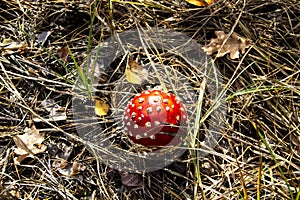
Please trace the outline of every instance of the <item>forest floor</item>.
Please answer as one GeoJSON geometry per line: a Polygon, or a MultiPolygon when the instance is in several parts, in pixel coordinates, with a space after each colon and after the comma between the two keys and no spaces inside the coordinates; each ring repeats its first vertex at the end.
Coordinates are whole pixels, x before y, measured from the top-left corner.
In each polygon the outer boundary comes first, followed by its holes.
{"type": "MultiPolygon", "coordinates": [[[[220,0],[212,5],[202,6],[193,5],[184,0],[146,1],[114,1],[34,0],[24,1],[2,0],[0,4],[0,193],[0,199],[157,199],[300,199],[300,12],[300,2],[296,0],[220,0]],[[116,114],[126,104],[116,104],[118,90],[132,95],[132,84],[123,88],[128,76],[126,67],[131,58],[142,66],[152,62],[168,65],[174,76],[169,76],[174,82],[173,92],[194,91],[198,98],[188,106],[189,127],[185,150],[178,158],[159,169],[133,173],[116,169],[107,157],[101,157],[101,150],[110,153],[110,149],[99,145],[94,140],[82,135],[82,130],[92,132],[97,128],[106,130],[105,135],[111,143],[126,153],[132,150],[132,144],[123,133],[120,116],[116,114]],[[206,56],[201,47],[209,54],[219,78],[218,85],[221,89],[215,99],[211,99],[215,92],[205,85],[203,68],[194,65],[185,58],[162,51],[147,51],[143,48],[133,48],[124,56],[115,57],[97,83],[87,79],[85,67],[87,58],[94,58],[97,46],[113,36],[132,30],[151,30],[150,26],[172,31],[168,42],[174,44],[173,34],[180,33],[195,42],[189,48],[206,56]],[[77,114],[84,103],[77,102],[75,98],[90,103],[92,112],[96,109],[90,119],[77,114]],[[205,142],[211,136],[208,129],[217,141],[203,155],[205,142]],[[79,96],[77,86],[87,87],[88,96],[79,96]],[[215,124],[208,124],[216,118],[222,127],[214,128],[215,124]],[[225,109],[224,115],[212,115],[220,108],[225,109]]],[[[147,75],[154,80],[160,67],[147,75]]],[[[165,83],[168,88],[168,78],[151,84],[165,83]]],[[[194,56],[193,52],[188,52],[187,56],[194,56]]],[[[107,52],[102,51],[97,59],[107,52]]],[[[133,79],[145,77],[138,75],[133,79]]],[[[139,34],[135,39],[140,41],[139,34]]]]}

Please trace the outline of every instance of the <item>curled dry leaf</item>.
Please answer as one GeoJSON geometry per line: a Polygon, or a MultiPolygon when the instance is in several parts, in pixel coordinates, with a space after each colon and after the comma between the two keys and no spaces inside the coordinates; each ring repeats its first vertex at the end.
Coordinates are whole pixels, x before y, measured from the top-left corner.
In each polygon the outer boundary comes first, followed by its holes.
{"type": "Polygon", "coordinates": [[[216,52],[218,52],[216,57],[223,57],[225,54],[230,53],[230,59],[234,59],[239,58],[240,50],[243,55],[245,53],[245,49],[250,47],[250,40],[246,38],[241,37],[234,33],[226,40],[226,38],[229,36],[222,31],[216,31],[215,33],[217,37],[212,39],[211,40],[209,44],[204,46],[203,49],[207,54],[211,55],[216,52]],[[223,46],[223,44],[224,40],[225,42],[223,46]]]}
{"type": "Polygon", "coordinates": [[[9,54],[11,54],[19,52],[26,48],[27,46],[26,42],[23,42],[15,41],[11,39],[4,39],[0,44],[0,50],[2,51],[2,55],[9,54]]]}
{"type": "Polygon", "coordinates": [[[35,126],[30,127],[32,128],[27,128],[27,126],[24,130],[24,134],[22,135],[18,135],[13,137],[13,139],[17,147],[17,148],[14,149],[14,152],[18,155],[20,155],[16,158],[15,159],[15,163],[18,164],[23,160],[28,157],[33,157],[33,155],[44,152],[47,148],[42,142],[44,141],[44,134],[41,134],[38,129],[35,128],[35,126]]]}
{"type": "Polygon", "coordinates": [[[57,51],[57,54],[59,58],[65,62],[66,62],[69,54],[69,51],[67,47],[61,47],[63,48],[59,48],[57,51]]]}
{"type": "Polygon", "coordinates": [[[217,0],[185,0],[189,3],[197,6],[207,6],[217,2],[217,0]]]}
{"type": "Polygon", "coordinates": [[[141,65],[140,65],[135,61],[132,59],[130,59],[126,68],[125,72],[127,81],[134,84],[140,84],[147,79],[148,75],[148,73],[146,69],[141,65]]]}
{"type": "Polygon", "coordinates": [[[48,38],[51,34],[53,32],[49,31],[42,31],[41,33],[37,35],[37,40],[41,45],[45,45],[44,44],[48,38]]]}
{"type": "Polygon", "coordinates": [[[53,157],[66,160],[70,160],[69,159],[72,153],[74,148],[72,144],[68,144],[60,142],[58,143],[52,143],[48,145],[47,150],[49,154],[53,157]]]}
{"type": "Polygon", "coordinates": [[[109,111],[110,107],[108,104],[103,101],[99,99],[95,99],[95,114],[99,116],[103,116],[107,115],[108,111],[109,111]]]}
{"type": "Polygon", "coordinates": [[[141,174],[132,173],[124,172],[120,172],[121,180],[123,185],[128,188],[133,188],[142,187],[144,185],[143,178],[141,174]]]}
{"type": "Polygon", "coordinates": [[[65,176],[72,176],[80,174],[82,171],[86,170],[86,167],[82,164],[81,163],[76,161],[72,162],[69,162],[63,159],[58,159],[53,162],[52,167],[56,170],[61,174],[65,176]]]}

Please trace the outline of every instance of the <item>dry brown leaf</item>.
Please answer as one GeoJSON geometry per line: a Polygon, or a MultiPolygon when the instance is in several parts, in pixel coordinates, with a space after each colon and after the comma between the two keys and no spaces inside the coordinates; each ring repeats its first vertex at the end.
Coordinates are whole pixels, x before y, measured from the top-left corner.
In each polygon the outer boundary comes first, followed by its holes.
{"type": "Polygon", "coordinates": [[[142,187],[144,185],[143,178],[141,174],[133,173],[124,172],[120,172],[121,180],[123,185],[128,188],[133,188],[142,187]]]}
{"type": "Polygon", "coordinates": [[[217,0],[185,0],[189,3],[197,6],[207,6],[217,2],[217,0]]]}
{"type": "Polygon", "coordinates": [[[226,34],[222,31],[215,31],[217,38],[212,38],[209,44],[204,46],[203,49],[208,55],[212,55],[213,53],[218,52],[216,57],[223,57],[225,54],[230,53],[230,59],[234,59],[239,58],[240,50],[243,55],[245,53],[245,49],[250,47],[250,40],[246,38],[241,37],[234,33],[227,39],[228,35],[226,34]],[[226,41],[224,45],[222,47],[222,45],[225,40],[226,40],[226,41]]]}
{"type": "Polygon", "coordinates": [[[80,174],[82,171],[86,170],[86,167],[84,165],[79,162],[75,161],[73,162],[69,162],[63,159],[58,159],[60,160],[55,160],[52,165],[52,167],[56,170],[61,174],[65,176],[72,176],[80,174]]]}
{"type": "Polygon", "coordinates": [[[8,54],[12,54],[18,52],[19,52],[27,47],[27,46],[26,42],[21,42],[15,41],[11,39],[4,39],[0,45],[0,50],[1,50],[3,55],[8,54]]]}
{"type": "Polygon", "coordinates": [[[127,81],[134,84],[140,84],[144,82],[147,78],[148,77],[148,73],[146,69],[142,66],[140,65],[135,61],[131,59],[130,59],[126,68],[125,72],[127,81]]]}
{"type": "Polygon", "coordinates": [[[61,47],[63,48],[59,48],[57,51],[57,54],[59,58],[65,62],[66,62],[69,54],[69,51],[67,47],[61,47]]]}
{"type": "Polygon", "coordinates": [[[33,155],[44,152],[47,148],[42,142],[44,141],[44,134],[41,134],[38,129],[36,129],[34,125],[30,128],[27,128],[27,126],[24,130],[24,134],[22,135],[18,135],[13,137],[13,139],[17,147],[17,148],[14,149],[14,152],[20,157],[15,158],[15,163],[18,164],[27,157],[33,157],[33,155]]]}
{"type": "Polygon", "coordinates": [[[108,104],[101,100],[97,99],[95,99],[95,114],[99,116],[103,116],[107,115],[108,111],[110,110],[110,106],[108,104]]]}

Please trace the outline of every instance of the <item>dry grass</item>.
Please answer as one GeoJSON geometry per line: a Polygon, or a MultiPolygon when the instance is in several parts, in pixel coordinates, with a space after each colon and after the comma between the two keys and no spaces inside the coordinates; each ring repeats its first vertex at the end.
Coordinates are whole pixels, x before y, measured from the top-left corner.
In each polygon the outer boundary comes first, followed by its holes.
{"type": "Polygon", "coordinates": [[[300,200],[300,79],[300,2],[296,0],[251,0],[245,1],[226,0],[209,7],[194,7],[182,1],[149,1],[142,3],[138,1],[102,1],[98,2],[80,1],[13,1],[5,0],[0,3],[0,28],[1,42],[6,38],[27,45],[9,51],[2,49],[0,61],[0,199],[295,199],[300,200]],[[229,33],[234,32],[251,40],[254,45],[240,59],[230,60],[228,56],[215,59],[215,63],[222,75],[226,92],[228,111],[222,136],[214,150],[204,158],[198,158],[187,152],[180,160],[161,170],[143,174],[143,188],[128,188],[123,185],[120,173],[99,162],[84,146],[84,141],[77,137],[76,124],[72,118],[72,90],[77,71],[74,61],[71,56],[65,57],[59,52],[65,52],[64,48],[68,46],[79,64],[83,63],[90,49],[97,46],[99,40],[109,38],[112,32],[120,32],[142,26],[155,26],[184,32],[202,45],[208,44],[217,29],[229,33]],[[42,119],[47,115],[41,103],[50,99],[67,112],[67,120],[50,122],[42,121],[33,124],[46,135],[44,143],[48,149],[44,153],[35,155],[34,158],[27,158],[18,165],[14,163],[16,145],[13,140],[14,135],[22,134],[24,129],[32,125],[34,116],[40,115],[42,119]],[[37,41],[43,31],[52,31],[41,47],[37,41]],[[63,175],[63,169],[69,173],[73,168],[73,175],[63,175]],[[90,31],[91,20],[94,15],[95,20],[90,31]],[[95,2],[97,11],[95,15],[93,11],[95,2]]]}

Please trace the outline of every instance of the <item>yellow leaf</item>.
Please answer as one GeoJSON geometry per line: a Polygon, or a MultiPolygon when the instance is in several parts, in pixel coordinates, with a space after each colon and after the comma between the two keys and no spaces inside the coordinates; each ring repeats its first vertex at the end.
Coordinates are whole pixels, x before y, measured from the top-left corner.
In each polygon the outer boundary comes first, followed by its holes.
{"type": "Polygon", "coordinates": [[[97,99],[95,99],[95,114],[99,116],[103,116],[107,115],[108,112],[110,108],[110,106],[106,103],[101,100],[97,99]]]}
{"type": "Polygon", "coordinates": [[[131,59],[132,60],[129,60],[128,64],[125,71],[127,81],[134,84],[140,84],[147,79],[148,75],[148,73],[146,69],[142,66],[140,65],[135,61],[131,59]]]}
{"type": "Polygon", "coordinates": [[[218,1],[216,0],[185,0],[189,3],[197,6],[207,6],[212,4],[218,1]]]}

